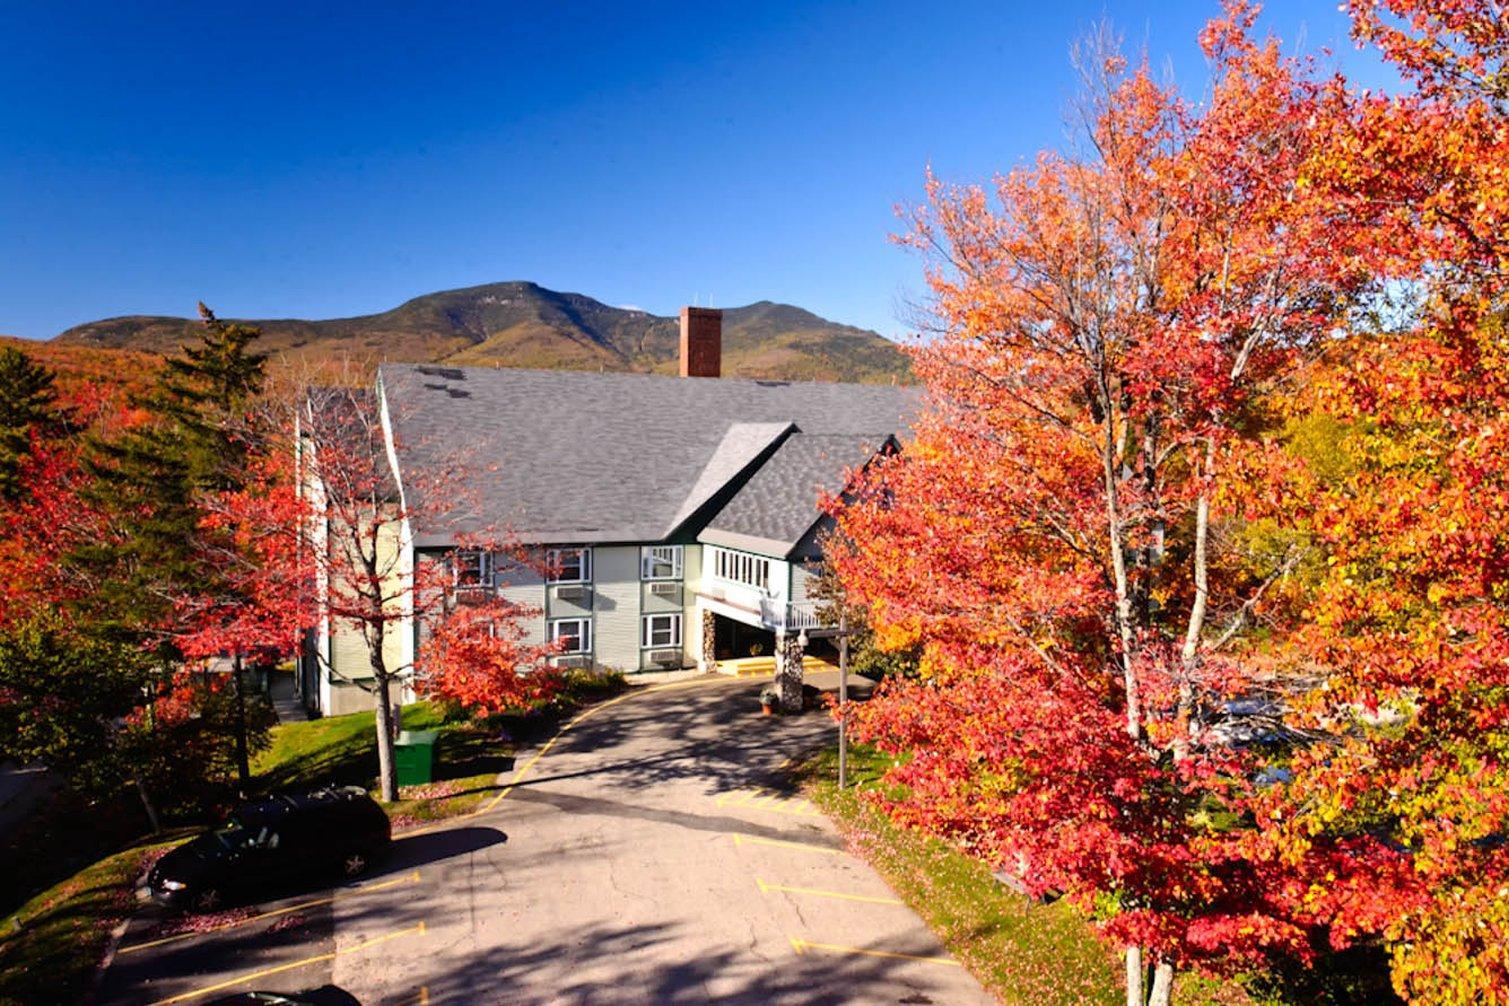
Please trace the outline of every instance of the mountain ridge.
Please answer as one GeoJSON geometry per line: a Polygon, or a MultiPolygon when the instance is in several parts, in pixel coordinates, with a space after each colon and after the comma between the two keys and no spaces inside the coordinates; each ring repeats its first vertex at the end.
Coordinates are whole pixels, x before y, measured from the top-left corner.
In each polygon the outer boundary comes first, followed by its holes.
{"type": "MultiPolygon", "coordinates": [[[[298,359],[345,357],[358,359],[557,369],[594,369],[675,373],[679,348],[679,320],[634,308],[613,307],[584,294],[551,290],[531,281],[506,281],[419,295],[383,312],[332,319],[240,319],[263,329],[263,345],[274,353],[298,359]]],[[[727,376],[793,380],[831,380],[882,383],[911,380],[909,361],[898,345],[872,331],[831,321],[797,306],[766,300],[724,309],[723,370],[727,376]]],[[[60,344],[169,353],[196,337],[197,321],[187,317],[131,315],[98,320],[69,328],[49,341],[60,344]]]]}

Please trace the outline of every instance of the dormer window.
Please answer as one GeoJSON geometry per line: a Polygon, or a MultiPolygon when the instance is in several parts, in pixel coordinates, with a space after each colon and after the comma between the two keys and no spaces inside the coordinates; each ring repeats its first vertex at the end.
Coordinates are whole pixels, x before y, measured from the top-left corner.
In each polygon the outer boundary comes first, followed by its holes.
{"type": "Polygon", "coordinates": [[[649,581],[662,580],[678,580],[682,578],[683,570],[683,545],[648,546],[641,549],[642,579],[649,581]]]}
{"type": "Polygon", "coordinates": [[[478,589],[492,586],[493,571],[492,554],[482,550],[458,550],[453,553],[452,562],[453,585],[461,589],[478,589]]]}
{"type": "Polygon", "coordinates": [[[592,553],[590,548],[558,548],[548,550],[546,554],[547,580],[552,583],[589,583],[592,579],[592,553]]]}

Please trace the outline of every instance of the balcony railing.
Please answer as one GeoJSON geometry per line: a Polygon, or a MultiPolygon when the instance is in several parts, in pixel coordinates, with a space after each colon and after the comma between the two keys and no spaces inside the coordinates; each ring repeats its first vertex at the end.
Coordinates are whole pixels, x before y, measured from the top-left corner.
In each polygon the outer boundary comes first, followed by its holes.
{"type": "Polygon", "coordinates": [[[767,627],[777,630],[792,630],[815,629],[824,627],[825,623],[819,615],[817,605],[813,602],[783,603],[763,597],[760,601],[760,612],[762,621],[767,627]]]}

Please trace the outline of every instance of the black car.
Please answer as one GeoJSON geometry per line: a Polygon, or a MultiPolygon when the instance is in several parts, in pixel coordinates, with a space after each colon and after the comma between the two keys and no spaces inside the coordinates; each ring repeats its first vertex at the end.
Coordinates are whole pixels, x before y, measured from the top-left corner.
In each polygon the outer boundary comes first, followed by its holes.
{"type": "Polygon", "coordinates": [[[238,993],[209,1001],[205,1006],[362,1006],[356,998],[338,987],[328,985],[320,988],[299,992],[284,993],[264,991],[257,991],[238,993]]]}
{"type": "Polygon", "coordinates": [[[279,796],[242,806],[224,823],[165,854],[148,873],[147,884],[153,899],[166,906],[207,912],[236,897],[261,892],[298,880],[358,876],[391,842],[390,822],[380,806],[360,787],[332,787],[301,795],[279,796]]]}

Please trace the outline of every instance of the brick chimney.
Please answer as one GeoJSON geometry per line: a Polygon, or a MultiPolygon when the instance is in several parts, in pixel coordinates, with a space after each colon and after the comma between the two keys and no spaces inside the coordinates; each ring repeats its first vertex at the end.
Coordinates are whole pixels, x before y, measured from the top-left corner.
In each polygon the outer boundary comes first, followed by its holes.
{"type": "Polygon", "coordinates": [[[721,350],[722,310],[718,309],[684,306],[680,312],[680,373],[682,377],[719,377],[721,373],[721,350]]]}

